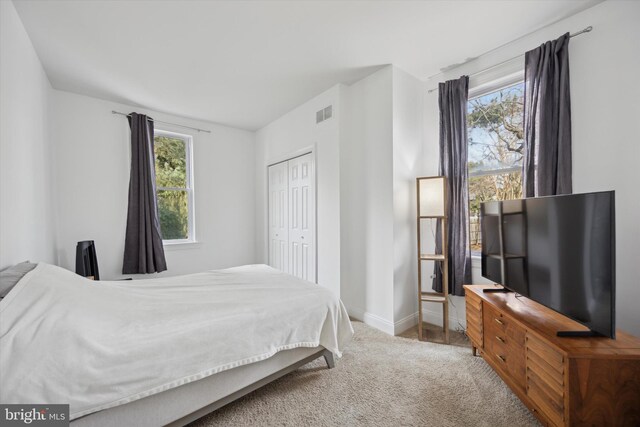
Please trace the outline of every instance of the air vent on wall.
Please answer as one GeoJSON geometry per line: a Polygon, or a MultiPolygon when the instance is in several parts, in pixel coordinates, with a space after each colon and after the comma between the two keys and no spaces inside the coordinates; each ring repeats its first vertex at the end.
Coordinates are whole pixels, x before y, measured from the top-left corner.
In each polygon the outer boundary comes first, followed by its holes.
{"type": "Polygon", "coordinates": [[[316,123],[319,123],[328,119],[332,117],[332,107],[331,105],[329,106],[316,112],[316,123]]]}

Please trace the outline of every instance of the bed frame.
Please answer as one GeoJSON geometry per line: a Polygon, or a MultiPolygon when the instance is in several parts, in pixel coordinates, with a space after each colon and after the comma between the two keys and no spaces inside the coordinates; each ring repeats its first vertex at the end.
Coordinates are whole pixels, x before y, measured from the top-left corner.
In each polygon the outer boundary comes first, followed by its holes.
{"type": "Polygon", "coordinates": [[[335,366],[334,354],[322,347],[314,348],[298,348],[280,352],[268,359],[222,372],[142,399],[87,415],[71,422],[72,427],[110,427],[116,425],[131,425],[156,427],[160,425],[173,426],[183,426],[204,416],[287,374],[320,357],[324,357],[329,369],[335,366]]]}

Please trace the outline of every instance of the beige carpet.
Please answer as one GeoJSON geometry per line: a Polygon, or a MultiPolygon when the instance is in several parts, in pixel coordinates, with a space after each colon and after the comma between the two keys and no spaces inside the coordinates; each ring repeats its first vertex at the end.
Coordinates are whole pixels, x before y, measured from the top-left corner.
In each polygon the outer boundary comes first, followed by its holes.
{"type": "Polygon", "coordinates": [[[537,422],[526,408],[481,358],[472,356],[469,347],[453,346],[420,342],[414,339],[389,336],[360,322],[354,322],[355,336],[334,369],[329,371],[321,358],[221,409],[194,422],[191,426],[441,426],[490,426],[495,427],[538,426],[537,422]]]}

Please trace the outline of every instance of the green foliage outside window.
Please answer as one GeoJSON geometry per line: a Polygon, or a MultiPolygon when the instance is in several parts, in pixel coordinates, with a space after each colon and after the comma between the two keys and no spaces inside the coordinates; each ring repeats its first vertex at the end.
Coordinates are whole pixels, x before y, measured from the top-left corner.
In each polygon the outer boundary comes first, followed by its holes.
{"type": "Polygon", "coordinates": [[[188,225],[189,211],[187,184],[187,168],[186,143],[183,139],[164,136],[155,136],[154,141],[157,194],[160,223],[163,240],[188,239],[188,225]]]}

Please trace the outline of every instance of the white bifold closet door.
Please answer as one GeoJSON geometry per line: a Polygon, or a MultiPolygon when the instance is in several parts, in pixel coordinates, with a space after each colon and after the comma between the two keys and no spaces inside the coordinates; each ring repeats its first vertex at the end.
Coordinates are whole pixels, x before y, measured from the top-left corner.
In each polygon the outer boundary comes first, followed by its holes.
{"type": "Polygon", "coordinates": [[[269,167],[269,264],[273,267],[286,272],[288,271],[288,176],[287,163],[283,162],[269,167]]]}
{"type": "Polygon", "coordinates": [[[316,282],[315,213],[315,185],[313,177],[313,158],[310,153],[269,167],[269,262],[271,266],[303,279],[316,282]]]}

